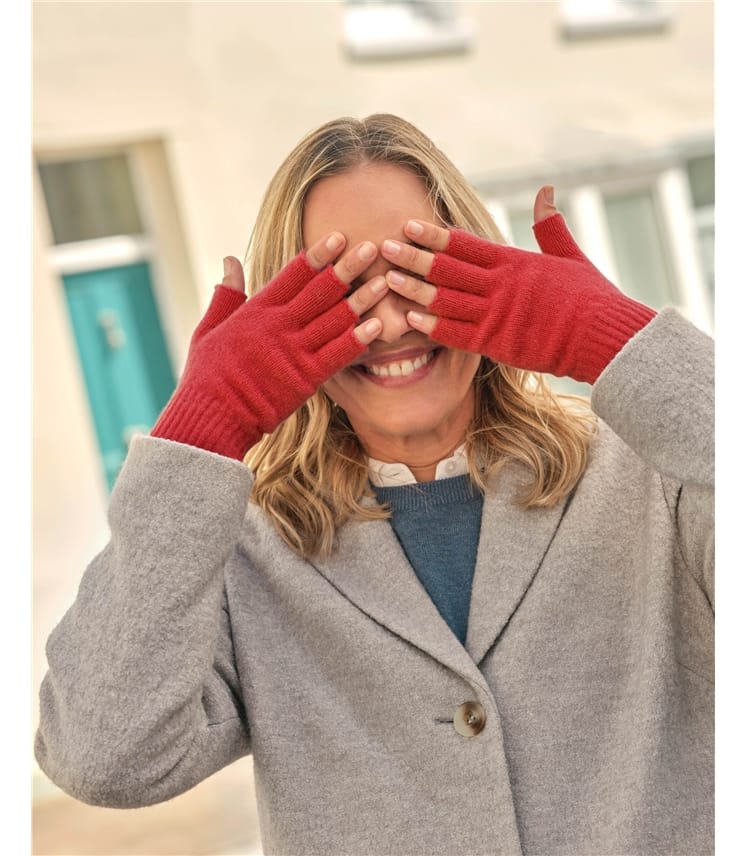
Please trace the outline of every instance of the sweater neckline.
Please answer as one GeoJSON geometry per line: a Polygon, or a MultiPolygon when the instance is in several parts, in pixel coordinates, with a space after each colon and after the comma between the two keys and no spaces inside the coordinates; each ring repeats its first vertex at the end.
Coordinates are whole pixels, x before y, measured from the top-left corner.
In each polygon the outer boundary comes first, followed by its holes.
{"type": "Polygon", "coordinates": [[[388,504],[394,511],[410,511],[427,510],[433,507],[482,500],[482,493],[472,480],[468,473],[457,476],[437,479],[433,481],[393,486],[372,486],[380,503],[388,504]]]}

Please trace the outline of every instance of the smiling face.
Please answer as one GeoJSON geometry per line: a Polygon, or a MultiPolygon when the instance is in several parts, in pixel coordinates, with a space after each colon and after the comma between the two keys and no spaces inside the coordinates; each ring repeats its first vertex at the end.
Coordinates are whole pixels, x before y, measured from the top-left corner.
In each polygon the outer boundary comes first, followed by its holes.
{"type": "MultiPolygon", "coordinates": [[[[472,381],[481,359],[479,355],[451,349],[437,344],[407,324],[406,311],[421,308],[391,291],[364,317],[379,317],[383,325],[380,335],[354,363],[324,383],[323,389],[344,410],[368,454],[380,460],[406,463],[419,478],[432,478],[436,464],[462,442],[473,413],[474,397],[472,381]]],[[[308,194],[303,217],[303,238],[306,248],[332,230],[339,230],[347,237],[347,248],[367,239],[379,247],[387,237],[407,242],[403,229],[408,218],[439,222],[422,180],[408,169],[393,164],[365,163],[347,172],[320,180],[308,194]]],[[[355,286],[393,267],[379,255],[355,286]]]]}

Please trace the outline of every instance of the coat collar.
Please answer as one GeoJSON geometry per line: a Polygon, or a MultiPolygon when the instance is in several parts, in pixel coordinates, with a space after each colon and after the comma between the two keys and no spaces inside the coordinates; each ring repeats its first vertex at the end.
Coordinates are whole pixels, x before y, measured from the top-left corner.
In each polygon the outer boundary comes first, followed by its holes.
{"type": "Polygon", "coordinates": [[[512,502],[524,471],[518,464],[506,464],[495,481],[495,489],[486,492],[472,593],[466,647],[460,644],[438,611],[410,565],[388,521],[350,521],[338,531],[338,548],[328,559],[312,559],[312,564],[345,596],[374,620],[470,680],[482,680],[477,666],[502,632],[520,603],[537,572],[562,517],[564,502],[550,509],[522,510],[512,502]]]}

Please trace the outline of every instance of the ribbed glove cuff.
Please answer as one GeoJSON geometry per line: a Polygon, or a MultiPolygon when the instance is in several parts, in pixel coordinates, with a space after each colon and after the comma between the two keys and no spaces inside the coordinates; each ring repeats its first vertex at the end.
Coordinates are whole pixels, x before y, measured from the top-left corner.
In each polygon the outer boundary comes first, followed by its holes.
{"type": "Polygon", "coordinates": [[[603,295],[588,317],[588,324],[582,341],[578,341],[576,366],[568,373],[575,379],[593,384],[602,372],[628,341],[654,318],[657,313],[652,309],[621,293],[614,295],[603,295]]]}
{"type": "Polygon", "coordinates": [[[248,450],[261,439],[262,433],[256,425],[248,420],[241,425],[231,419],[232,414],[226,410],[225,402],[216,401],[213,397],[203,395],[193,389],[187,389],[184,395],[175,395],[166,407],[151,431],[152,436],[165,439],[188,438],[188,444],[231,458],[242,460],[248,450]]]}

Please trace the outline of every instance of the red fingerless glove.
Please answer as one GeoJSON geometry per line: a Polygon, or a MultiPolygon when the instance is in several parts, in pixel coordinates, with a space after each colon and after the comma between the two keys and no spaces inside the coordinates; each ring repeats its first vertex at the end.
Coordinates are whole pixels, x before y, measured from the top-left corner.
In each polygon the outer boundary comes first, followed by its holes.
{"type": "Polygon", "coordinates": [[[320,384],[351,362],[365,347],[352,332],[359,319],[344,299],[349,287],[338,278],[330,265],[320,272],[312,268],[301,252],[261,291],[248,301],[243,293],[219,284],[207,312],[193,334],[184,373],[172,397],[150,434],[201,448],[240,460],[264,433],[270,433],[316,391],[320,384]]]}
{"type": "Polygon", "coordinates": [[[446,251],[436,254],[428,280],[439,288],[427,311],[439,316],[431,338],[451,347],[482,353],[495,361],[521,369],[549,373],[592,384],[627,341],[656,315],[655,311],[623,294],[593,266],[576,244],[559,212],[533,226],[542,254],[496,244],[457,229],[451,231],[446,251]]]}

